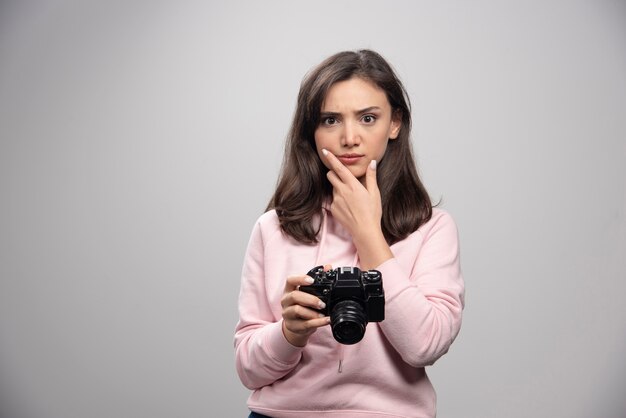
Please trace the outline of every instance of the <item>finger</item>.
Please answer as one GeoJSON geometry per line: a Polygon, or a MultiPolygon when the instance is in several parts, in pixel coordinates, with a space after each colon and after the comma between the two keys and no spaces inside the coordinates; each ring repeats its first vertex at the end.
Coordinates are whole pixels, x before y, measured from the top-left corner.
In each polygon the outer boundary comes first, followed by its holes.
{"type": "Polygon", "coordinates": [[[281,301],[282,306],[285,308],[291,306],[297,305],[311,308],[317,310],[324,309],[326,305],[321,299],[314,295],[300,290],[296,290],[286,294],[281,301]]]}
{"type": "Polygon", "coordinates": [[[299,305],[293,305],[288,307],[283,310],[283,318],[290,320],[300,320],[306,321],[321,318],[325,316],[317,310],[309,308],[299,305]]]}
{"type": "Polygon", "coordinates": [[[314,279],[307,275],[301,275],[288,277],[286,281],[284,294],[280,301],[283,308],[286,308],[293,305],[299,305],[309,307],[315,309],[324,309],[325,305],[318,297],[310,293],[298,290],[300,287],[309,285],[313,283],[314,279]]]}
{"type": "Polygon", "coordinates": [[[330,317],[326,316],[322,317],[320,317],[306,321],[305,326],[309,329],[314,328],[318,328],[330,324],[330,317]]]}
{"type": "Polygon", "coordinates": [[[341,181],[346,183],[352,181],[358,181],[354,175],[337,159],[335,155],[323,148],[322,153],[325,157],[332,171],[337,174],[337,175],[341,181]]]}
{"type": "Polygon", "coordinates": [[[372,160],[369,165],[366,171],[366,189],[369,191],[378,191],[376,172],[376,169],[377,165],[376,160],[372,160]]]}
{"type": "Polygon", "coordinates": [[[320,317],[304,321],[302,320],[292,320],[288,319],[284,321],[286,328],[290,331],[297,334],[302,334],[309,333],[317,328],[328,325],[330,322],[330,317],[324,316],[326,317],[320,317]]]}
{"type": "Polygon", "coordinates": [[[295,290],[300,286],[309,285],[313,283],[314,279],[307,275],[299,275],[297,276],[291,276],[286,279],[285,289],[284,292],[286,293],[291,292],[295,290]]]}
{"type": "Polygon", "coordinates": [[[344,186],[344,182],[341,179],[336,173],[336,172],[331,170],[327,172],[327,177],[329,181],[335,190],[344,186]]]}

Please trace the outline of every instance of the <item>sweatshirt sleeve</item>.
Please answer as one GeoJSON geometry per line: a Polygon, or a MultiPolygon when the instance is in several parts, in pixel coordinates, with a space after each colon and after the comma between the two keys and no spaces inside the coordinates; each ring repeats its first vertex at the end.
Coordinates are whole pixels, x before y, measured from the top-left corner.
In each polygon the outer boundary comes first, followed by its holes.
{"type": "Polygon", "coordinates": [[[439,211],[424,227],[415,232],[421,235],[421,246],[415,249],[414,263],[411,273],[402,268],[397,258],[393,258],[380,265],[378,269],[382,273],[386,299],[385,320],[380,323],[382,331],[405,362],[415,367],[422,367],[433,364],[436,360],[446,353],[460,330],[462,313],[464,305],[464,284],[460,268],[458,234],[455,223],[447,213],[439,211]]]}
{"type": "Polygon", "coordinates": [[[236,367],[239,376],[243,384],[248,388],[253,390],[271,384],[293,370],[300,360],[302,349],[291,345],[285,338],[282,332],[282,319],[277,319],[271,310],[266,291],[266,278],[264,272],[264,241],[261,223],[257,222],[254,228],[249,242],[244,261],[239,299],[239,320],[236,327],[234,340],[236,367]]]}

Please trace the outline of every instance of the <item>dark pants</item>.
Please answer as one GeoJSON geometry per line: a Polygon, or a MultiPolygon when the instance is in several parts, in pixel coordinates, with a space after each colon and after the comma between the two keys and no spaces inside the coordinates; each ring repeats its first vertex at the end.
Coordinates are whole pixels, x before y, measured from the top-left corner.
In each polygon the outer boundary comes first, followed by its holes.
{"type": "Polygon", "coordinates": [[[272,418],[270,417],[259,413],[253,412],[251,412],[248,418],[272,418]]]}

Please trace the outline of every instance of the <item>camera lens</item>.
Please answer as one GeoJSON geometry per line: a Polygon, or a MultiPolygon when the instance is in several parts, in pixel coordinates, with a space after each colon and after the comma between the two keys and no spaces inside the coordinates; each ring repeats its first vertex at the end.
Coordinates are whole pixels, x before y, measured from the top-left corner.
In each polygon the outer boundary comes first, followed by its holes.
{"type": "Polygon", "coordinates": [[[348,345],[357,343],[363,338],[367,321],[367,317],[361,304],[353,300],[343,300],[335,304],[331,313],[331,325],[334,338],[340,343],[348,345]]]}

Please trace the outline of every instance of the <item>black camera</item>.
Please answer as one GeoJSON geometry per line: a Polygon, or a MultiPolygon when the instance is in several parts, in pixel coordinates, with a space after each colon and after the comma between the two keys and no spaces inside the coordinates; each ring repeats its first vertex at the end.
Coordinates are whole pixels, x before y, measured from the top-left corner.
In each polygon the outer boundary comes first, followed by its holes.
{"type": "Polygon", "coordinates": [[[314,279],[314,284],[299,287],[301,291],[317,296],[327,305],[321,312],[331,317],[331,327],[334,338],[340,343],[348,345],[357,343],[363,338],[367,322],[379,322],[384,320],[384,304],[385,304],[381,273],[376,270],[363,271],[355,267],[343,267],[325,272],[323,266],[319,266],[310,270],[307,274],[314,279]]]}

